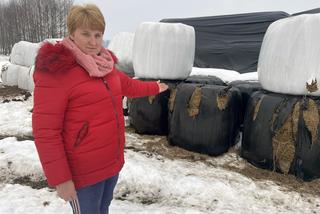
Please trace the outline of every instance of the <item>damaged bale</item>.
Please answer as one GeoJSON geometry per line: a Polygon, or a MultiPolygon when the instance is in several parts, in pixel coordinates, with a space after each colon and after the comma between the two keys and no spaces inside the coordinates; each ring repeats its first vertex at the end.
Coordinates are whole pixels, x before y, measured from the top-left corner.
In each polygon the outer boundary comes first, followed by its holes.
{"type": "Polygon", "coordinates": [[[160,80],[168,85],[170,89],[155,96],[144,97],[140,98],[134,98],[129,100],[128,106],[128,110],[130,125],[135,129],[136,133],[142,134],[159,135],[168,135],[168,104],[171,91],[175,89],[177,84],[181,81],[160,80]]]}
{"type": "Polygon", "coordinates": [[[319,112],[320,102],[319,98],[298,96],[270,93],[259,91],[254,93],[249,101],[244,123],[244,128],[241,151],[241,156],[246,159],[255,166],[287,174],[293,174],[297,177],[304,180],[311,180],[320,177],[320,153],[319,136],[318,132],[319,128],[319,112]]]}
{"type": "Polygon", "coordinates": [[[169,134],[168,139],[170,144],[184,148],[188,150],[216,156],[228,151],[230,146],[234,145],[239,132],[239,111],[241,103],[240,93],[238,89],[224,86],[200,84],[188,83],[182,83],[178,85],[174,102],[174,107],[169,120],[169,134]]]}

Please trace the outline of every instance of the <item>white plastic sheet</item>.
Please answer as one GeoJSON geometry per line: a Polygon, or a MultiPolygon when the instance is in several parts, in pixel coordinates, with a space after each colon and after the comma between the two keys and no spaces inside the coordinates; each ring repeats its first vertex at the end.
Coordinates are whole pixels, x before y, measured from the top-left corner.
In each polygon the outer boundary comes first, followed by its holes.
{"type": "Polygon", "coordinates": [[[320,14],[305,14],[279,20],[270,25],[264,38],[261,49],[258,65],[258,74],[262,87],[267,90],[279,93],[282,93],[298,95],[304,95],[309,94],[318,96],[320,95],[320,91],[318,90],[312,93],[307,91],[306,83],[312,80],[317,80],[319,89],[320,77],[320,14]]]}
{"type": "Polygon", "coordinates": [[[133,74],[133,64],[132,53],[134,37],[134,33],[126,32],[123,32],[116,34],[111,40],[108,46],[108,49],[112,51],[116,56],[118,59],[118,68],[126,73],[133,74]]]}
{"type": "Polygon", "coordinates": [[[25,41],[20,41],[13,46],[10,56],[10,62],[13,64],[15,64],[28,67],[34,65],[36,56],[40,47],[40,43],[33,43],[25,41]]]}
{"type": "Polygon", "coordinates": [[[138,78],[161,79],[184,79],[188,77],[191,71],[194,62],[195,46],[195,32],[193,27],[184,24],[160,23],[145,22],[145,23],[140,24],[135,34],[133,48],[133,63],[135,74],[138,78]]]}

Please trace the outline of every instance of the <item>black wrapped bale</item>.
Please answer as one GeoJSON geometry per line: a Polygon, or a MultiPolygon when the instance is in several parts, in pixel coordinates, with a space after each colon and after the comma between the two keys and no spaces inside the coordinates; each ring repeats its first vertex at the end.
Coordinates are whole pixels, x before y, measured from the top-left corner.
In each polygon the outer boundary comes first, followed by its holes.
{"type": "Polygon", "coordinates": [[[319,98],[286,95],[282,94],[268,93],[260,91],[254,93],[249,101],[244,123],[244,128],[242,146],[240,155],[256,166],[263,168],[272,170],[286,174],[290,173],[304,180],[311,180],[320,177],[320,152],[319,125],[319,112],[320,102],[319,98]]]}
{"type": "Polygon", "coordinates": [[[213,155],[219,155],[227,151],[235,142],[238,135],[239,127],[239,113],[241,102],[240,93],[238,89],[224,86],[182,83],[178,85],[175,93],[171,93],[170,101],[171,105],[169,105],[170,117],[169,121],[170,125],[168,140],[171,145],[175,145],[192,151],[213,155]]]}
{"type": "Polygon", "coordinates": [[[170,89],[155,96],[130,99],[128,103],[129,112],[128,110],[130,125],[135,129],[136,133],[142,134],[159,135],[168,135],[168,103],[170,95],[170,91],[175,89],[179,81],[170,81],[162,80],[161,82],[167,83],[170,89]]]}
{"type": "MultiPolygon", "coordinates": [[[[242,125],[243,124],[245,112],[246,112],[247,104],[253,92],[254,93],[256,91],[262,90],[261,84],[259,82],[241,81],[233,81],[228,84],[229,85],[237,88],[240,90],[242,99],[242,105],[240,113],[240,124],[242,125]]],[[[241,130],[243,127],[241,126],[241,130]]]]}
{"type": "Polygon", "coordinates": [[[197,75],[193,75],[195,76],[190,76],[185,80],[183,81],[186,83],[197,83],[202,84],[217,85],[226,86],[226,85],[220,78],[213,76],[207,76],[197,75]]]}

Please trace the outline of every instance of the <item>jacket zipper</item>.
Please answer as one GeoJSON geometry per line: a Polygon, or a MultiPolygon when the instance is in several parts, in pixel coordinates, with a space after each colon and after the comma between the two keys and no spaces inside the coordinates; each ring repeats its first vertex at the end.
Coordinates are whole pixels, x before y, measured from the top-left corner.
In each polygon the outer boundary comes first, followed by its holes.
{"type": "Polygon", "coordinates": [[[113,108],[114,112],[116,116],[117,129],[118,135],[118,155],[117,155],[119,162],[120,160],[120,135],[119,130],[120,132],[119,116],[117,111],[116,108],[116,104],[115,99],[111,91],[107,82],[104,78],[102,78],[104,85],[105,85],[108,92],[111,97],[113,108]]]}

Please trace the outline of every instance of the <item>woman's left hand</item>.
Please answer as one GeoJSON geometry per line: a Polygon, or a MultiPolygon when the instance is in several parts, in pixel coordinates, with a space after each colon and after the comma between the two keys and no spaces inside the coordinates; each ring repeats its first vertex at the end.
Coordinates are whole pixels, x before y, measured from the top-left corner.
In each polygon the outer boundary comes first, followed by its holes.
{"type": "Polygon", "coordinates": [[[160,93],[168,89],[168,85],[164,83],[160,83],[160,80],[157,81],[157,82],[159,89],[159,93],[160,93]]]}

